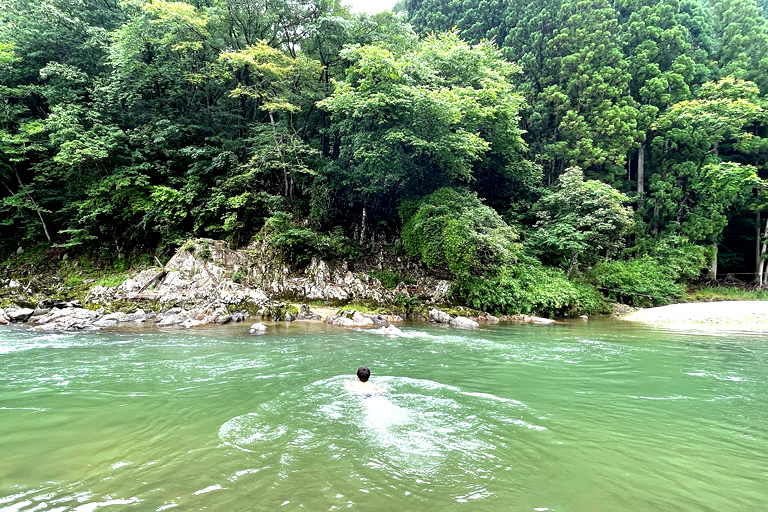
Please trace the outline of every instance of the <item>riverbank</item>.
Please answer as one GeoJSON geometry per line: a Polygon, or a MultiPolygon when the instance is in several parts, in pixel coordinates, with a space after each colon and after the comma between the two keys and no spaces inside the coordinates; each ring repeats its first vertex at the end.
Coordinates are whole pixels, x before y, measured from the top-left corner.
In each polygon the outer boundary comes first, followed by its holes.
{"type": "MultiPolygon", "coordinates": [[[[69,260],[66,253],[41,254],[33,264],[8,269],[0,279],[0,323],[31,323],[41,330],[63,331],[110,327],[131,322],[155,323],[160,327],[178,325],[189,328],[202,325],[238,322],[314,320],[349,327],[362,327],[412,319],[463,327],[474,327],[484,322],[510,321],[544,324],[555,320],[525,315],[499,317],[457,304],[451,293],[453,283],[417,264],[381,253],[379,260],[364,262],[328,262],[314,258],[304,267],[291,267],[262,243],[235,250],[222,240],[196,239],[186,243],[164,264],[155,258],[156,266],[142,265],[124,269],[118,274],[96,269],[86,260],[69,260]]],[[[653,308],[634,313],[629,306],[613,303],[613,314],[631,321],[685,325],[765,325],[768,321],[761,312],[767,302],[755,302],[758,314],[737,306],[741,302],[703,303],[690,310],[653,308]]],[[[701,288],[700,293],[740,292],[739,298],[762,298],[754,292],[730,288],[710,288],[701,288]]],[[[608,313],[612,305],[598,302],[589,308],[589,313],[608,313]]],[[[690,296],[703,301],[707,297],[690,296]]]]}
{"type": "Polygon", "coordinates": [[[639,310],[622,317],[623,320],[642,323],[675,326],[716,326],[720,328],[759,329],[768,329],[768,301],[724,301],[722,302],[707,302],[676,304],[639,310]]]}
{"type": "MultiPolygon", "coordinates": [[[[221,240],[198,239],[184,244],[167,263],[130,272],[118,282],[96,282],[77,293],[59,279],[49,278],[56,288],[41,286],[46,277],[44,273],[38,278],[0,280],[0,323],[30,323],[40,331],[66,331],[92,329],[139,322],[152,322],[161,327],[177,325],[187,328],[231,322],[317,320],[344,327],[388,326],[390,322],[398,323],[407,318],[451,325],[455,327],[473,328],[484,322],[495,323],[499,318],[477,310],[454,304],[450,298],[451,282],[428,274],[418,267],[387,287],[376,277],[377,271],[352,271],[348,262],[330,263],[315,258],[301,270],[291,268],[262,246],[234,250],[221,240]]],[[[515,315],[501,318],[517,322],[548,323],[553,320],[524,315],[515,315]]]]}

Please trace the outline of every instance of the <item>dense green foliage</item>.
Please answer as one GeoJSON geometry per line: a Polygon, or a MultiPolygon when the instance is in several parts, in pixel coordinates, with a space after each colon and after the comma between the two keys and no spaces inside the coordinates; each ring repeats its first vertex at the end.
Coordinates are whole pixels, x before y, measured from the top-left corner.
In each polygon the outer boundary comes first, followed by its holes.
{"type": "Polygon", "coordinates": [[[580,261],[593,264],[601,257],[615,257],[624,245],[626,235],[630,232],[634,222],[632,210],[624,205],[630,201],[628,197],[606,184],[595,180],[584,181],[581,169],[576,167],[567,170],[561,175],[553,189],[547,193],[532,207],[538,219],[528,240],[528,246],[531,251],[554,265],[568,268],[569,275],[580,261]]]}
{"type": "Polygon", "coordinates": [[[636,306],[650,306],[667,304],[681,297],[686,288],[677,282],[679,276],[667,266],[661,264],[656,260],[647,256],[627,261],[612,261],[600,262],[589,271],[589,279],[612,300],[636,306]]]}
{"type": "Polygon", "coordinates": [[[514,262],[519,251],[518,235],[494,210],[486,206],[472,193],[455,191],[449,188],[443,188],[420,201],[416,212],[409,215],[410,205],[406,203],[401,209],[404,225],[402,232],[403,242],[408,255],[417,257],[431,269],[446,268],[457,278],[465,279],[474,274],[481,274],[488,270],[514,262]]]}
{"type": "Polygon", "coordinates": [[[600,294],[593,288],[585,283],[570,281],[562,270],[542,266],[538,261],[526,258],[519,263],[498,268],[487,276],[479,277],[473,276],[456,283],[453,291],[454,295],[473,308],[499,314],[527,314],[531,313],[548,316],[563,315],[572,316],[577,314],[603,312],[604,306],[600,294]]]}
{"type": "Polygon", "coordinates": [[[768,18],[763,0],[644,0],[636,2],[537,0],[403,0],[400,14],[353,14],[336,0],[244,0],[172,1],[5,0],[0,10],[0,253],[6,255],[42,244],[108,259],[171,252],[190,237],[223,238],[240,247],[260,238],[290,262],[302,265],[313,256],[361,261],[388,245],[388,255],[402,249],[429,271],[455,279],[454,298],[476,308],[504,312],[573,313],[602,307],[589,281],[609,298],[638,305],[676,300],[684,282],[701,277],[704,267],[766,282],[766,188],[768,153],[768,18]]]}

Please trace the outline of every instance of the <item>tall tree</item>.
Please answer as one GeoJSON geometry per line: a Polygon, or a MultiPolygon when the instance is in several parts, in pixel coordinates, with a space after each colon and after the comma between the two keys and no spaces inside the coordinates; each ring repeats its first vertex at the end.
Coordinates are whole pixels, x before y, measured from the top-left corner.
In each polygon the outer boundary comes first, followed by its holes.
{"type": "Polygon", "coordinates": [[[381,45],[349,48],[345,55],[351,62],[345,82],[338,81],[333,95],[320,105],[332,113],[338,146],[338,156],[322,177],[346,188],[353,203],[377,211],[392,211],[403,198],[414,195],[425,195],[442,186],[472,182],[476,168],[483,156],[492,153],[499,155],[502,169],[517,162],[523,149],[518,113],[523,99],[512,91],[512,81],[519,68],[502,60],[499,50],[489,42],[470,47],[454,32],[429,35],[412,49],[389,49],[381,45]]]}
{"type": "Polygon", "coordinates": [[[756,167],[736,162],[720,148],[736,151],[745,143],[754,142],[754,137],[744,129],[764,117],[764,112],[758,101],[758,87],[753,83],[728,77],[720,81],[705,84],[696,99],[675,104],[660,117],[655,125],[657,133],[653,140],[653,149],[661,170],[651,178],[650,185],[653,208],[652,228],[684,236],[693,243],[710,245],[713,259],[713,274],[716,273],[716,248],[729,217],[734,208],[748,200],[758,182],[756,167]]]}
{"type": "Polygon", "coordinates": [[[554,140],[544,148],[543,160],[547,161],[550,177],[554,177],[567,166],[580,165],[589,176],[600,178],[609,183],[618,183],[624,172],[628,152],[639,145],[638,106],[629,94],[628,85],[630,81],[629,64],[622,52],[619,43],[618,13],[607,1],[589,2],[564,3],[559,14],[560,21],[552,39],[548,43],[551,57],[548,62],[550,84],[539,95],[537,101],[547,106],[548,121],[545,126],[554,133],[554,140]]]}
{"type": "Polygon", "coordinates": [[[755,82],[763,93],[768,93],[768,21],[761,15],[761,11],[755,0],[717,0],[713,2],[713,7],[716,30],[720,40],[720,48],[717,54],[720,70],[720,76],[730,76],[755,82]]]}

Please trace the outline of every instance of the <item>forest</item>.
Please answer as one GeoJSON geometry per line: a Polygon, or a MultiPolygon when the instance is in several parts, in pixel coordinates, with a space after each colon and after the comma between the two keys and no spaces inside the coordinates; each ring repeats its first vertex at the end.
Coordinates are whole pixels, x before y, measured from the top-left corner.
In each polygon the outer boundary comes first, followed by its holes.
{"type": "Polygon", "coordinates": [[[0,257],[8,259],[40,247],[116,262],[167,256],[192,237],[222,239],[239,248],[261,239],[298,269],[313,257],[355,263],[382,252],[394,263],[379,272],[381,279],[399,273],[395,262],[407,259],[453,282],[452,296],[459,303],[494,313],[537,312],[572,314],[597,310],[605,299],[635,305],[663,304],[680,298],[691,280],[732,278],[768,287],[768,95],[768,3],[764,0],[402,0],[392,13],[356,14],[337,0],[0,0],[0,257]]]}

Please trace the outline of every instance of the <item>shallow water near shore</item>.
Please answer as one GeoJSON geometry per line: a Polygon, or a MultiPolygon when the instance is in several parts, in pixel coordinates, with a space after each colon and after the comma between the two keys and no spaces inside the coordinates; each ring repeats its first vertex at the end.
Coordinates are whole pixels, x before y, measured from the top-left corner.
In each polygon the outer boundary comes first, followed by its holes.
{"type": "Polygon", "coordinates": [[[187,510],[436,510],[533,511],[762,510],[768,499],[768,345],[764,333],[666,330],[607,320],[540,325],[499,325],[468,331],[417,324],[402,326],[402,337],[338,328],[318,323],[270,324],[267,335],[251,336],[244,325],[187,330],[144,327],[80,334],[39,334],[22,327],[0,327],[0,511],[187,510]],[[384,395],[367,398],[349,394],[343,384],[360,363],[370,365],[375,383],[387,389],[384,395]]]}

